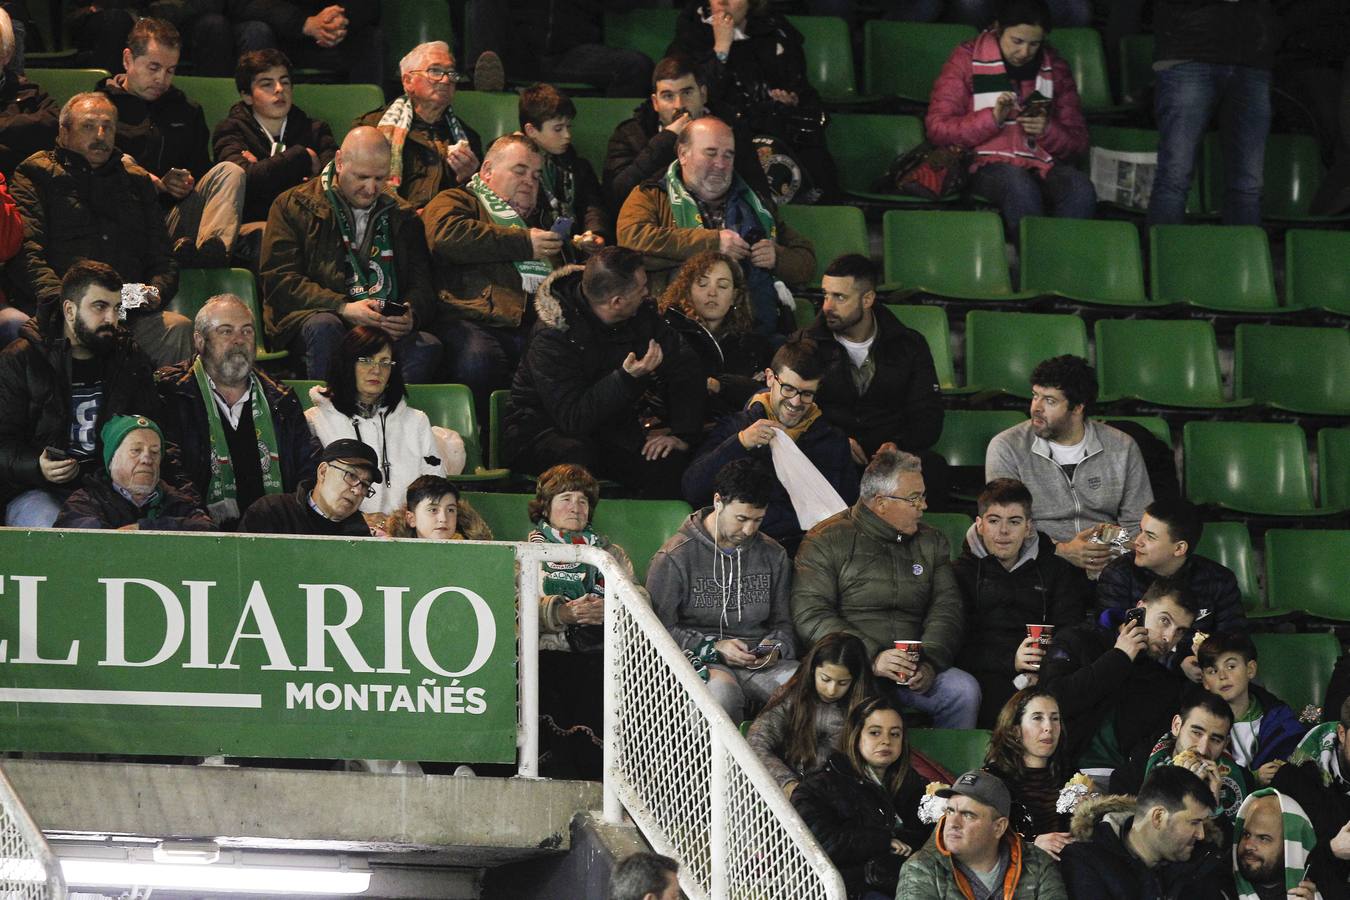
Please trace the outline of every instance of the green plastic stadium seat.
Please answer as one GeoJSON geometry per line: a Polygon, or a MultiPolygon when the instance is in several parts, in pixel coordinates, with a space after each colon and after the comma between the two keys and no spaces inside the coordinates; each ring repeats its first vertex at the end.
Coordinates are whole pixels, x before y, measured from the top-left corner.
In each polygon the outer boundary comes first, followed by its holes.
{"type": "MultiPolygon", "coordinates": [[[[312,118],[328,122],[335,139],[340,144],[359,118],[369,112],[384,106],[384,95],[380,87],[370,84],[331,84],[299,83],[294,86],[294,103],[312,118]]],[[[460,100],[457,94],[456,107],[460,100]]]]}
{"type": "Polygon", "coordinates": [[[803,36],[807,75],[809,82],[819,93],[826,104],[834,104],[856,102],[860,99],[855,82],[853,49],[847,23],[841,18],[833,16],[813,16],[791,15],[786,18],[803,36]]]}
{"type": "Polygon", "coordinates": [[[972,310],[966,316],[966,383],[968,388],[1008,394],[1029,399],[1031,395],[1030,374],[1041,361],[1065,354],[1088,357],[1088,343],[1084,320],[1078,316],[1016,312],[1000,312],[972,310]]]}
{"type": "Polygon", "coordinates": [[[1350,509],[1350,428],[1323,428],[1318,433],[1318,451],[1321,506],[1331,509],[1350,509]]]}
{"type": "Polygon", "coordinates": [[[266,348],[262,314],[258,298],[254,275],[249,270],[240,268],[221,268],[207,269],[185,268],[180,270],[178,292],[170,303],[170,308],[191,319],[210,297],[222,293],[232,293],[244,300],[253,313],[255,332],[256,360],[261,363],[285,358],[289,355],[287,350],[270,351],[266,348]]]}
{"type": "Polygon", "coordinates": [[[484,152],[497,137],[519,130],[518,95],[513,92],[487,92],[462,90],[455,93],[454,108],[456,115],[478,132],[482,140],[484,152]]]}
{"type": "Polygon", "coordinates": [[[572,141],[577,153],[591,164],[598,179],[602,173],[609,139],[619,123],[631,117],[636,103],[632,98],[572,97],[578,113],[572,123],[572,141]]]}
{"type": "Polygon", "coordinates": [[[1350,333],[1343,328],[1291,327],[1240,323],[1235,330],[1234,393],[1274,408],[1307,414],[1350,415],[1350,333]]]}
{"type": "MultiPolygon", "coordinates": [[[[1119,126],[1091,124],[1089,130],[1091,148],[1129,153],[1147,153],[1156,155],[1159,142],[1158,132],[1153,130],[1119,126]]],[[[1203,201],[1200,188],[1202,167],[1197,165],[1187,197],[1185,210],[1188,215],[1200,215],[1203,211],[1203,201]]],[[[1100,201],[1119,208],[1133,211],[1142,214],[1146,206],[1145,202],[1135,205],[1108,199],[1101,199],[1100,201]]]]}
{"type": "Polygon", "coordinates": [[[921,291],[944,297],[975,300],[1018,300],[1030,295],[1013,291],[1007,264],[1002,224],[997,212],[984,211],[890,210],[883,215],[884,281],[883,290],[921,291]]]}
{"type": "MultiPolygon", "coordinates": [[[[1262,218],[1281,221],[1329,221],[1344,220],[1344,216],[1325,217],[1311,215],[1309,209],[1325,175],[1320,149],[1316,138],[1303,134],[1270,134],[1265,143],[1262,194],[1262,218]]],[[[1215,215],[1221,211],[1226,181],[1221,139],[1211,132],[1206,138],[1203,148],[1205,201],[1207,210],[1215,215]]]]}
{"type": "Polygon", "coordinates": [[[1072,71],[1085,114],[1116,112],[1120,109],[1112,97],[1105,56],[1100,34],[1096,29],[1087,27],[1056,28],[1048,37],[1048,41],[1058,55],[1066,61],[1072,71]]]}
{"type": "Polygon", "coordinates": [[[110,77],[110,72],[96,68],[69,69],[63,68],[27,68],[25,76],[37,84],[50,95],[54,103],[59,107],[78,93],[92,91],[101,80],[110,77]]]}
{"type": "Polygon", "coordinates": [[[1249,530],[1245,522],[1205,522],[1202,536],[1196,548],[1197,553],[1226,567],[1236,576],[1244,607],[1249,618],[1282,614],[1285,610],[1269,610],[1264,606],[1258,585],[1254,551],[1249,530]]]}
{"type": "MultiPolygon", "coordinates": [[[[450,9],[450,5],[442,0],[399,0],[398,4],[388,4],[383,13],[380,25],[383,32],[386,51],[385,70],[393,77],[398,76],[400,59],[414,47],[430,41],[443,41],[453,47],[454,43],[450,9]]],[[[472,65],[471,60],[459,65],[472,65]]]]}
{"type": "Polygon", "coordinates": [[[1286,261],[1285,286],[1287,306],[1299,308],[1322,308],[1350,315],[1350,231],[1291,229],[1285,233],[1286,261]]]}
{"type": "Polygon", "coordinates": [[[921,752],[946,768],[955,776],[982,767],[985,753],[988,747],[990,732],[982,729],[963,730],[951,729],[918,728],[907,731],[906,737],[912,742],[913,748],[921,752]]]}
{"type": "Polygon", "coordinates": [[[511,474],[505,469],[484,469],[481,434],[476,418],[471,390],[464,384],[407,384],[407,401],[409,405],[426,413],[432,425],[444,427],[459,433],[464,442],[466,454],[464,473],[451,477],[458,482],[482,482],[503,480],[511,474]]]}
{"type": "Polygon", "coordinates": [[[488,454],[488,465],[492,468],[500,468],[505,467],[504,457],[502,450],[503,417],[510,392],[509,389],[498,389],[491,393],[489,399],[490,420],[489,427],[488,454]]]}
{"type": "Polygon", "coordinates": [[[465,492],[461,494],[480,515],[491,530],[495,540],[506,541],[525,541],[532,527],[528,514],[528,504],[535,494],[465,492]]]}
{"type": "Polygon", "coordinates": [[[309,410],[313,405],[310,395],[311,388],[323,384],[322,380],[287,379],[283,382],[295,391],[299,401],[303,410],[309,410]]]}
{"type": "Polygon", "coordinates": [[[1137,228],[1131,223],[1119,220],[1085,220],[1031,216],[1021,219],[1021,289],[1025,292],[1055,295],[1086,303],[1119,306],[1141,306],[1150,303],[1145,291],[1137,228]]]}
{"type": "Polygon", "coordinates": [[[1132,399],[1182,408],[1235,408],[1250,405],[1249,399],[1224,400],[1215,334],[1211,324],[1203,321],[1184,321],[1101,319],[1095,325],[1098,376],[1100,380],[1100,401],[1132,399]]]}
{"type": "MultiPolygon", "coordinates": [[[[189,99],[201,105],[208,132],[208,142],[217,125],[226,118],[232,106],[241,101],[233,77],[183,76],[174,77],[173,85],[183,91],[189,99]]],[[[302,107],[308,115],[309,110],[302,107]]]]}
{"type": "Polygon", "coordinates": [[[1136,423],[1146,429],[1154,436],[1171,448],[1172,440],[1170,428],[1166,420],[1158,416],[1101,415],[1091,417],[1095,420],[1109,424],[1120,421],[1136,423]]]}
{"type": "Polygon", "coordinates": [[[863,90],[868,94],[898,97],[927,104],[934,82],[957,44],[976,36],[976,30],[970,26],[953,24],[883,21],[874,19],[867,22],[864,28],[863,90]]]}
{"type": "Polygon", "coordinates": [[[1156,78],[1152,68],[1154,59],[1155,37],[1151,34],[1124,35],[1120,43],[1120,81],[1122,98],[1125,102],[1136,106],[1141,105],[1146,98],[1146,92],[1156,78]]]}
{"type": "Polygon", "coordinates": [[[1350,583],[1350,530],[1295,530],[1273,529],[1265,534],[1267,589],[1272,605],[1304,610],[1315,617],[1350,623],[1350,598],[1346,592],[1346,585],[1350,583]]]}
{"type": "Polygon", "coordinates": [[[853,206],[801,205],[788,204],[779,210],[784,223],[808,237],[814,245],[816,258],[816,272],[810,286],[819,286],[821,277],[832,261],[840,255],[851,253],[869,255],[869,241],[866,223],[862,211],[853,206]]]}
{"type": "Polygon", "coordinates": [[[872,191],[874,184],[886,171],[894,159],[923,141],[923,126],[918,118],[911,116],[853,113],[841,113],[831,117],[826,129],[826,139],[829,150],[836,163],[841,189],[856,197],[898,203],[916,202],[914,198],[872,191]]]}
{"type": "Polygon", "coordinates": [[[922,519],[923,522],[940,531],[947,537],[949,544],[950,556],[953,560],[960,555],[968,529],[973,523],[973,519],[968,515],[961,513],[924,512],[922,519]]]}
{"type": "Polygon", "coordinates": [[[606,46],[641,51],[656,62],[661,59],[675,34],[678,11],[670,8],[660,9],[639,8],[621,12],[606,12],[604,16],[604,36],[606,46]]]}
{"type": "Polygon", "coordinates": [[[1021,411],[947,409],[944,414],[943,431],[931,450],[943,457],[951,466],[984,467],[987,445],[994,436],[1027,420],[1027,415],[1021,411]]]}
{"type": "Polygon", "coordinates": [[[602,487],[601,500],[594,513],[594,528],[622,546],[631,558],[638,583],[644,583],[651,558],[667,539],[675,534],[693,510],[686,502],[674,500],[604,499],[602,487]]]}
{"type": "Polygon", "coordinates": [[[946,312],[941,307],[916,305],[887,305],[888,309],[907,327],[917,331],[924,336],[933,359],[940,386],[944,391],[956,391],[957,385],[951,348],[949,327],[946,312]]]}
{"type": "Polygon", "coordinates": [[[1153,226],[1150,233],[1151,261],[1151,296],[1157,304],[1185,303],[1207,309],[1230,311],[1276,311],[1278,307],[1266,231],[1255,226],[1186,225],[1153,226]]]}
{"type": "Polygon", "coordinates": [[[1340,652],[1339,642],[1334,634],[1288,634],[1261,633],[1251,635],[1258,654],[1258,682],[1287,704],[1297,717],[1307,705],[1319,707],[1324,703],[1326,687],[1340,652]]]}
{"type": "MultiPolygon", "coordinates": [[[[1305,438],[1302,429],[1293,424],[1193,421],[1185,424],[1183,431],[1184,480],[1186,496],[1195,503],[1210,504],[1250,514],[1267,515],[1313,515],[1323,512],[1314,505],[1305,438]]],[[[1271,593],[1271,605],[1287,606],[1271,593]]]]}

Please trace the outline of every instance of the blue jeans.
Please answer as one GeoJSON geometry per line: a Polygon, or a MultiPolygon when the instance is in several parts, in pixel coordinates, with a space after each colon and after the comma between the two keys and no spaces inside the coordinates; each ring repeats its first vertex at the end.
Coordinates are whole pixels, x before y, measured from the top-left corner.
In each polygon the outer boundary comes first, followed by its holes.
{"type": "Polygon", "coordinates": [[[62,504],[57,495],[42,489],[30,489],[13,498],[7,505],[5,511],[5,524],[12,527],[34,527],[47,528],[52,527],[58,516],[62,504]]]}
{"type": "Polygon", "coordinates": [[[896,697],[902,705],[913,708],[930,715],[936,728],[959,729],[973,729],[976,725],[981,696],[981,691],[977,680],[967,672],[956,668],[950,668],[937,675],[927,693],[921,694],[899,685],[893,687],[896,697]]]}
{"type": "Polygon", "coordinates": [[[1225,225],[1259,225],[1265,142],[1269,133],[1271,117],[1271,71],[1249,67],[1195,62],[1187,62],[1157,72],[1155,109],[1159,127],[1159,149],[1148,214],[1149,225],[1183,223],[1186,199],[1201,145],[1213,113],[1218,111],[1226,181],[1221,218],[1225,225]]]}
{"type": "MultiPolygon", "coordinates": [[[[304,359],[307,379],[327,380],[332,359],[349,328],[337,314],[321,312],[305,318],[295,342],[295,349],[304,359]]],[[[404,383],[427,383],[435,380],[442,356],[442,345],[436,337],[426,332],[414,331],[393,344],[393,352],[401,367],[404,383]]]]}
{"type": "Polygon", "coordinates": [[[475,399],[475,409],[480,426],[489,422],[489,397],[494,390],[508,387],[523,352],[526,331],[524,327],[512,328],[491,326],[463,320],[443,318],[436,326],[436,334],[445,348],[447,382],[468,385],[475,399]]]}
{"type": "Polygon", "coordinates": [[[1012,164],[994,163],[981,166],[971,177],[970,190],[990,200],[999,208],[1008,240],[1015,244],[1019,242],[1019,225],[1022,217],[1047,215],[1071,218],[1091,218],[1095,216],[1097,199],[1090,177],[1067,164],[1054,164],[1043,179],[1033,170],[1012,164]]]}

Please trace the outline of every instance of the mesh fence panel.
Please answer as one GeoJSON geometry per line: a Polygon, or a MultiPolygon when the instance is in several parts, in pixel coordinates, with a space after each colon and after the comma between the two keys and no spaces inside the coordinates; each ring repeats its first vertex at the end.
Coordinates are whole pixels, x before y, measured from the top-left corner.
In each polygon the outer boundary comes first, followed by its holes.
{"type": "Polygon", "coordinates": [[[64,900],[66,892],[55,861],[40,830],[34,824],[6,777],[0,771],[0,896],[7,900],[64,900]]]}

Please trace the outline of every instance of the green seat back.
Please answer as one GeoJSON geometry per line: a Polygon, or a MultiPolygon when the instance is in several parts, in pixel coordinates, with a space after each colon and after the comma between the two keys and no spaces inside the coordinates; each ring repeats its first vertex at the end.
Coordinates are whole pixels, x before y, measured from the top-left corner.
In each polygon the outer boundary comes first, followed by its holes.
{"type": "Polygon", "coordinates": [[[1148,87],[1156,80],[1152,66],[1154,59],[1155,37],[1151,34],[1134,34],[1122,37],[1120,44],[1120,82],[1122,98],[1125,102],[1139,105],[1144,101],[1148,87]]]}
{"type": "Polygon", "coordinates": [[[1334,634],[1288,634],[1261,633],[1251,635],[1258,654],[1258,681],[1278,698],[1286,703],[1297,717],[1309,705],[1319,707],[1323,705],[1327,685],[1340,652],[1339,642],[1334,634]]]}
{"type": "MultiPolygon", "coordinates": [[[[1308,466],[1306,443],[1302,429],[1293,424],[1191,421],[1183,427],[1184,480],[1186,496],[1195,503],[1210,504],[1253,514],[1309,514],[1315,511],[1308,466]]],[[[1271,593],[1271,605],[1284,605],[1271,593]]]]}
{"type": "Polygon", "coordinates": [[[233,77],[185,76],[175,76],[173,82],[189,99],[201,105],[209,136],[213,133],[217,125],[224,120],[235,103],[242,102],[233,77]]]}
{"type": "Polygon", "coordinates": [[[947,409],[944,414],[942,434],[931,450],[943,457],[951,466],[984,467],[986,450],[990,440],[998,434],[1027,420],[1027,415],[1021,411],[947,409]]]}
{"type": "MultiPolygon", "coordinates": [[[[391,77],[397,77],[401,58],[415,47],[430,41],[443,41],[453,47],[454,43],[450,9],[450,5],[442,0],[401,0],[386,6],[382,15],[380,25],[385,44],[385,68],[391,77]]],[[[473,60],[457,62],[458,67],[471,66],[473,60]]]]}
{"type": "MultiPolygon", "coordinates": [[[[1316,138],[1303,134],[1271,134],[1266,138],[1263,171],[1262,198],[1262,218],[1293,220],[1310,218],[1309,209],[1325,175],[1320,149],[1316,138]]],[[[1222,142],[1218,134],[1209,133],[1203,145],[1204,191],[1207,211],[1218,214],[1221,210],[1226,182],[1222,142]]]]}
{"type": "Polygon", "coordinates": [[[525,541],[532,527],[528,514],[528,505],[534,494],[516,493],[462,492],[461,496],[480,514],[492,532],[494,539],[502,541],[525,541]]]}
{"type": "Polygon", "coordinates": [[[110,73],[103,69],[94,68],[68,69],[28,68],[24,74],[27,78],[41,87],[59,108],[72,97],[79,93],[92,91],[101,80],[110,77],[110,73]]]}
{"type": "Polygon", "coordinates": [[[968,529],[973,523],[973,518],[963,513],[924,512],[922,519],[923,522],[940,531],[945,535],[949,543],[950,556],[953,560],[960,555],[968,529]]]}
{"type": "Polygon", "coordinates": [[[1142,264],[1137,230],[1132,223],[1120,220],[1087,220],[1030,216],[1021,219],[1021,287],[1023,291],[1058,295],[1077,300],[1116,305],[1147,305],[1149,301],[1144,289],[1142,264]]]}
{"type": "Polygon", "coordinates": [[[836,257],[848,253],[869,254],[869,242],[866,223],[862,211],[855,206],[799,205],[788,204],[780,209],[783,222],[808,237],[814,245],[817,267],[810,286],[818,286],[825,270],[836,257]]]}
{"type": "Polygon", "coordinates": [[[384,95],[380,87],[370,84],[333,84],[302,83],[294,85],[294,103],[302,109],[311,117],[328,123],[336,141],[340,144],[357,120],[367,113],[384,105],[384,95]]]}
{"type": "Polygon", "coordinates": [[[1090,113],[1094,111],[1111,109],[1114,105],[1109,81],[1105,56],[1100,34],[1096,29],[1088,27],[1056,28],[1047,39],[1056,53],[1067,62],[1073,74],[1084,112],[1090,113]]]}
{"type": "Polygon", "coordinates": [[[644,583],[651,559],[669,537],[675,534],[693,509],[683,501],[667,500],[604,499],[603,495],[594,513],[594,526],[596,530],[624,548],[631,558],[638,583],[644,583]]]}
{"type": "Polygon", "coordinates": [[[464,472],[472,474],[482,463],[481,437],[474,410],[472,392],[467,386],[460,384],[410,384],[406,386],[408,405],[426,413],[431,425],[445,427],[459,434],[465,444],[466,458],[464,472]]]}
{"type": "Polygon", "coordinates": [[[966,387],[997,391],[1024,398],[1031,397],[1030,375],[1037,365],[1044,360],[1066,354],[1087,358],[1088,344],[1084,320],[1078,316],[1016,312],[1000,312],[973,310],[966,316],[966,387]]]}
{"type": "Polygon", "coordinates": [[[826,130],[827,145],[836,163],[840,185],[845,191],[858,196],[871,195],[875,181],[882,176],[895,158],[923,141],[922,121],[912,116],[853,113],[841,113],[831,117],[826,130]]]}
{"type": "Polygon", "coordinates": [[[1267,588],[1271,605],[1303,610],[1314,616],[1339,621],[1350,621],[1350,597],[1346,592],[1346,585],[1350,583],[1350,530],[1295,530],[1273,529],[1265,534],[1267,588]]]}
{"type": "Polygon", "coordinates": [[[324,384],[322,380],[288,379],[284,383],[295,391],[299,401],[303,410],[308,410],[314,405],[311,398],[310,393],[311,388],[324,384]]]}
{"type": "Polygon", "coordinates": [[[1262,606],[1256,571],[1255,556],[1249,530],[1245,522],[1226,521],[1222,522],[1206,522],[1203,527],[1202,537],[1196,548],[1197,553],[1222,565],[1234,573],[1244,604],[1248,609],[1257,610],[1262,606]]]}
{"type": "Polygon", "coordinates": [[[1320,493],[1322,505],[1326,509],[1341,510],[1350,509],[1350,428],[1322,428],[1318,433],[1318,450],[1320,493]]]}
{"type": "Polygon", "coordinates": [[[1151,434],[1170,447],[1172,446],[1172,439],[1169,425],[1165,419],[1159,416],[1095,415],[1094,420],[1109,424],[1118,421],[1133,422],[1148,430],[1151,434]]]}
{"type": "Polygon", "coordinates": [[[939,386],[944,389],[951,389],[957,386],[946,311],[940,307],[919,305],[887,305],[887,309],[896,316],[902,324],[922,334],[928,345],[939,381],[939,386]]]}
{"type": "Polygon", "coordinates": [[[1309,414],[1350,415],[1350,333],[1343,327],[1294,327],[1239,323],[1235,330],[1234,393],[1276,408],[1309,414]]]}
{"type": "Polygon", "coordinates": [[[847,23],[841,18],[833,16],[812,16],[790,15],[787,20],[803,34],[807,79],[826,103],[857,99],[852,42],[847,23]]]}
{"type": "Polygon", "coordinates": [[[1215,334],[1211,324],[1203,321],[1184,321],[1103,319],[1095,323],[1097,363],[1101,399],[1134,398],[1170,406],[1206,408],[1223,406],[1224,401],[1215,334]]]}
{"type": "Polygon", "coordinates": [[[502,442],[504,413],[510,393],[509,389],[498,389],[491,393],[489,399],[489,412],[490,416],[488,450],[488,467],[493,468],[500,468],[505,466],[502,442]]]}
{"type": "Polygon", "coordinates": [[[499,137],[519,130],[518,94],[511,92],[488,92],[463,90],[457,91],[453,105],[456,115],[478,132],[482,140],[485,154],[489,145],[499,137]]]}
{"type": "Polygon", "coordinates": [[[1013,293],[1008,269],[1001,221],[997,213],[986,211],[950,211],[890,210],[883,215],[884,280],[890,286],[908,290],[921,290],[943,296],[970,299],[1012,299],[1013,293]]]}
{"type": "MultiPolygon", "coordinates": [[[[1130,127],[1091,124],[1089,128],[1090,147],[1121,152],[1157,154],[1159,137],[1157,131],[1130,127]]],[[[1197,166],[1188,192],[1185,210],[1188,214],[1200,214],[1203,209],[1203,200],[1200,189],[1202,178],[1201,167],[1197,166]]],[[[1111,203],[1118,206],[1130,206],[1126,204],[1111,203]]],[[[1142,210],[1146,203],[1137,208],[1142,210]]]]}
{"type": "Polygon", "coordinates": [[[672,8],[658,9],[640,8],[621,12],[605,12],[603,22],[605,45],[610,47],[634,50],[644,53],[655,62],[661,59],[675,35],[678,11],[672,8]]]}
{"type": "Polygon", "coordinates": [[[1285,285],[1286,304],[1291,307],[1332,309],[1350,315],[1350,231],[1291,229],[1285,233],[1286,260],[1285,285]]]}
{"type": "Polygon", "coordinates": [[[955,776],[982,767],[989,742],[990,732],[982,729],[961,730],[953,729],[915,728],[906,732],[906,737],[914,748],[949,770],[955,776]]]}
{"type": "Polygon", "coordinates": [[[1151,258],[1151,295],[1155,303],[1186,303],[1214,310],[1274,310],[1278,305],[1266,232],[1256,226],[1187,225],[1161,225],[1152,227],[1150,234],[1151,258]]]}
{"type": "Polygon", "coordinates": [[[947,59],[958,44],[976,36],[976,29],[966,25],[873,20],[864,25],[864,52],[863,89],[868,94],[891,96],[927,103],[934,83],[947,59]]]}
{"type": "Polygon", "coordinates": [[[602,173],[609,140],[615,129],[621,122],[631,117],[636,104],[633,98],[573,97],[573,102],[577,109],[577,114],[572,123],[572,141],[577,153],[591,164],[598,179],[602,173]]]}
{"type": "Polygon", "coordinates": [[[259,362],[286,356],[286,351],[269,352],[265,345],[265,331],[254,274],[248,270],[240,268],[217,268],[207,269],[185,268],[179,270],[179,281],[177,293],[169,305],[171,309],[192,319],[209,298],[217,294],[230,293],[237,295],[247,304],[253,314],[255,329],[255,345],[259,362]]]}

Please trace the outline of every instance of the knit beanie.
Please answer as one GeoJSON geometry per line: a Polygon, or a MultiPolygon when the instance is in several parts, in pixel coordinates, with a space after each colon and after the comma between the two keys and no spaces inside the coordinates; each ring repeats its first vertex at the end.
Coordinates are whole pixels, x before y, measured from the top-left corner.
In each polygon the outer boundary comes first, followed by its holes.
{"type": "Polygon", "coordinates": [[[159,426],[147,417],[138,415],[119,415],[110,418],[103,427],[100,434],[103,445],[103,460],[105,470],[109,470],[112,458],[123,440],[134,430],[147,429],[154,431],[163,443],[163,434],[159,426]]]}

